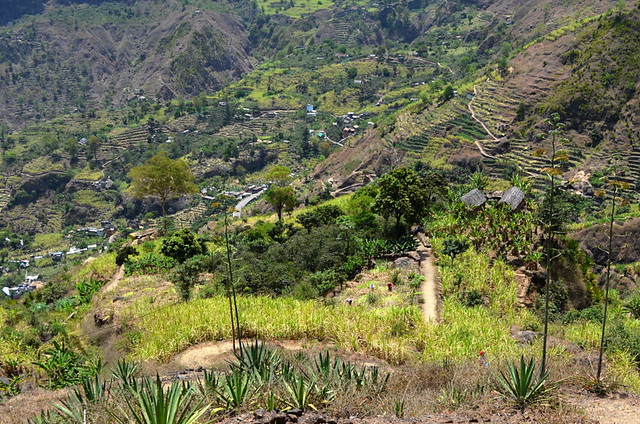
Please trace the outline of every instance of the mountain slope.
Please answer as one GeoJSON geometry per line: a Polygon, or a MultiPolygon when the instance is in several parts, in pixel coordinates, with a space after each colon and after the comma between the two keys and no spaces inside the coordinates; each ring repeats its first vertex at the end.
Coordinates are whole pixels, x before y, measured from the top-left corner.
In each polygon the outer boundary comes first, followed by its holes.
{"type": "Polygon", "coordinates": [[[193,96],[205,89],[220,88],[250,69],[250,47],[244,25],[240,19],[231,15],[214,11],[180,7],[171,1],[160,5],[149,2],[138,2],[132,5],[108,2],[100,6],[81,5],[55,9],[42,16],[0,32],[0,104],[4,105],[4,119],[15,125],[31,119],[40,119],[75,109],[83,111],[121,105],[140,88],[164,100],[186,95],[193,96]]]}

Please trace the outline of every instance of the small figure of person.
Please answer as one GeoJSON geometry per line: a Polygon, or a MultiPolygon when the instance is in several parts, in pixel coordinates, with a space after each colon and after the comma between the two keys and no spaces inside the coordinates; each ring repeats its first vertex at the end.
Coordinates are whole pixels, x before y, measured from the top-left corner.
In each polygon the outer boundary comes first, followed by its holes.
{"type": "Polygon", "coordinates": [[[353,300],[354,299],[348,298],[347,297],[346,302],[349,306],[352,306],[353,300]]]}
{"type": "Polygon", "coordinates": [[[375,286],[374,285],[373,281],[371,284],[370,282],[369,288],[372,292],[373,291],[375,286]]]}
{"type": "Polygon", "coordinates": [[[484,351],[480,351],[479,354],[479,362],[486,367],[489,367],[489,363],[485,356],[485,352],[484,351]]]}
{"type": "Polygon", "coordinates": [[[390,281],[387,285],[389,293],[390,292],[391,292],[393,288],[394,284],[391,282],[390,281]]]}

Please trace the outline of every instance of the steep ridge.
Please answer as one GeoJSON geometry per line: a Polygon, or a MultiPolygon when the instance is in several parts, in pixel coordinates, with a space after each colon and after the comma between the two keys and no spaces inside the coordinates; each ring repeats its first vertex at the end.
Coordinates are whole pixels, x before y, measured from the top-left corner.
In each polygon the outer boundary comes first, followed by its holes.
{"type": "Polygon", "coordinates": [[[40,119],[53,116],[65,110],[88,110],[122,104],[139,93],[167,100],[178,96],[198,94],[203,89],[220,88],[250,69],[249,42],[244,26],[238,18],[227,14],[191,7],[183,9],[173,2],[161,3],[138,2],[131,4],[107,3],[103,6],[77,6],[56,9],[25,24],[0,29],[0,103],[5,105],[5,120],[14,125],[33,119],[40,119]]]}

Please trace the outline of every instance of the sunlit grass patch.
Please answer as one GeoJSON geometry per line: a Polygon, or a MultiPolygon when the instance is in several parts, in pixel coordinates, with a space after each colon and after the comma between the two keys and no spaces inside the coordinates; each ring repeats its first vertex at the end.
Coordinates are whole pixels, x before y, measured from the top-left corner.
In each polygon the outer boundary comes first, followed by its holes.
{"type": "Polygon", "coordinates": [[[74,279],[77,281],[86,280],[91,278],[103,281],[109,281],[116,271],[117,267],[115,263],[115,252],[110,252],[101,255],[98,257],[92,260],[78,270],[74,275],[74,279]]]}
{"type": "MultiPolygon", "coordinates": [[[[412,339],[414,328],[421,325],[419,311],[415,307],[399,308],[374,308],[325,305],[314,301],[300,301],[288,298],[261,297],[242,297],[238,299],[241,325],[246,336],[269,340],[286,340],[313,339],[333,343],[348,350],[372,354],[392,362],[401,362],[408,359],[414,349],[412,339]],[[391,333],[403,335],[394,338],[391,333]]],[[[219,296],[208,299],[197,299],[187,303],[167,305],[153,310],[145,315],[142,310],[133,312],[134,317],[139,312],[142,317],[137,324],[138,330],[145,335],[134,349],[134,356],[143,359],[156,359],[165,361],[190,346],[202,342],[229,339],[231,335],[229,326],[228,299],[219,296]]]]}

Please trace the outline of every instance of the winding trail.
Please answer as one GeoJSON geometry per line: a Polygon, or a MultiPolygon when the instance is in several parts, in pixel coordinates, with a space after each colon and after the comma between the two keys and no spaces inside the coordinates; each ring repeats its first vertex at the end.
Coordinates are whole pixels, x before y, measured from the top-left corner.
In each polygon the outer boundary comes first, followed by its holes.
{"type": "Polygon", "coordinates": [[[469,102],[467,106],[472,118],[480,124],[491,138],[495,141],[499,140],[489,129],[483,121],[476,117],[475,113],[472,107],[472,103],[475,98],[476,98],[477,94],[477,88],[475,84],[474,85],[474,96],[469,102]]]}
{"type": "Polygon", "coordinates": [[[114,274],[111,279],[109,283],[104,286],[101,290],[102,293],[106,293],[111,291],[116,288],[119,282],[124,276],[124,265],[121,265],[114,274]]]}
{"type": "MultiPolygon", "coordinates": [[[[499,138],[494,135],[489,129],[483,121],[476,116],[472,106],[473,101],[477,98],[477,86],[474,84],[473,90],[474,94],[473,98],[468,102],[467,107],[470,113],[472,118],[482,126],[491,139],[490,141],[499,141],[505,139],[506,137],[499,138]]],[[[491,159],[498,159],[498,158],[488,153],[484,148],[482,144],[481,140],[476,139],[474,143],[479,150],[482,156],[491,159]]],[[[525,174],[535,178],[537,175],[526,170],[521,166],[517,164],[518,168],[525,174]]]]}
{"type": "Polygon", "coordinates": [[[440,321],[441,315],[441,288],[432,250],[426,236],[422,233],[418,233],[417,237],[419,244],[417,250],[419,257],[420,268],[421,274],[425,277],[421,286],[421,290],[424,301],[422,308],[425,322],[436,324],[440,321]]]}

